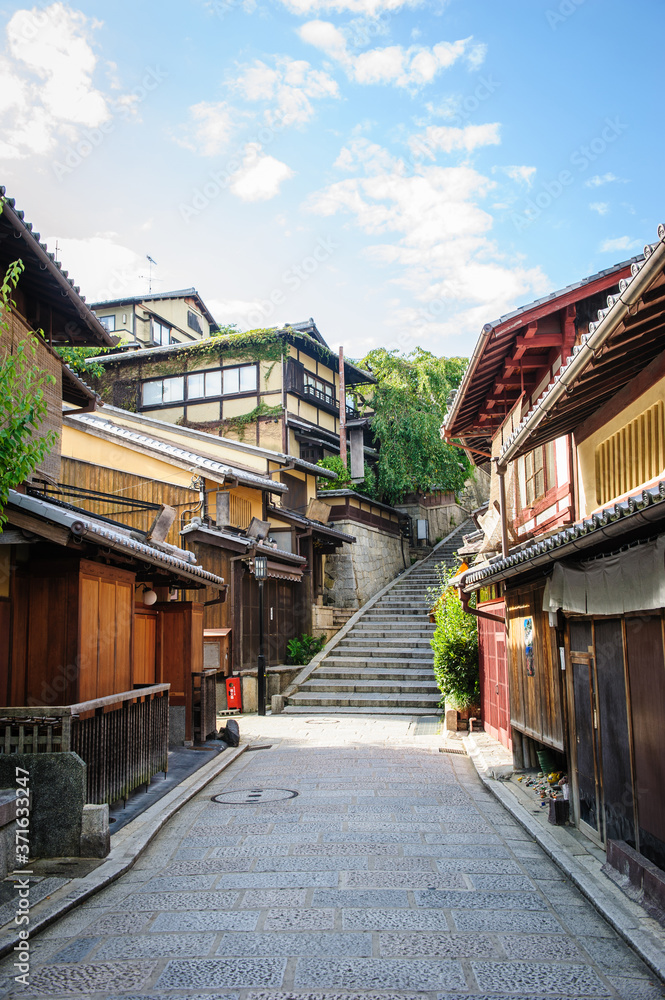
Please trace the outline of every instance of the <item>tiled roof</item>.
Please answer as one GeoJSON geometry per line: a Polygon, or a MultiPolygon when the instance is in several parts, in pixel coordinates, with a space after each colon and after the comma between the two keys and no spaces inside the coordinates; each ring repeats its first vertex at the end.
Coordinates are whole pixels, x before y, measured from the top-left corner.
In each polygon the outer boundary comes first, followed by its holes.
{"type": "MultiPolygon", "coordinates": [[[[224,335],[219,337],[199,339],[191,343],[181,343],[142,348],[135,350],[122,350],[117,353],[96,357],[88,362],[104,364],[115,363],[122,361],[131,361],[136,358],[143,358],[174,354],[180,351],[196,350],[201,348],[201,343],[208,343],[210,339],[219,340],[220,348],[225,345],[223,349],[228,350],[229,335],[224,335]]],[[[323,349],[330,358],[332,370],[337,370],[338,358],[337,354],[326,345],[321,337],[320,341],[303,330],[311,325],[309,321],[305,324],[294,324],[290,326],[270,328],[270,332],[293,337],[302,344],[312,343],[312,349],[323,349]]],[[[345,368],[362,377],[356,378],[356,382],[347,384],[375,383],[376,379],[371,373],[359,368],[345,358],[345,368]]],[[[250,336],[252,331],[230,335],[242,338],[250,336]]],[[[101,303],[96,305],[101,309],[101,303]]]]}
{"type": "Polygon", "coordinates": [[[178,576],[219,587],[224,587],[224,579],[209,572],[191,561],[192,553],[177,549],[173,553],[138,540],[130,534],[130,529],[123,531],[93,517],[87,511],[67,509],[42,499],[10,490],[7,508],[11,521],[11,507],[17,508],[39,519],[66,527],[76,536],[93,542],[98,541],[115,550],[126,552],[145,562],[173,572],[178,576]]]}
{"type": "Polygon", "coordinates": [[[242,484],[277,493],[286,492],[288,488],[265,477],[221,463],[163,440],[154,438],[122,425],[117,424],[100,416],[91,414],[82,414],[68,418],[73,424],[82,424],[89,428],[99,431],[127,442],[139,445],[166,457],[170,457],[222,478],[236,478],[242,484]]]}
{"type": "Polygon", "coordinates": [[[504,557],[498,555],[482,566],[473,567],[464,574],[464,589],[475,589],[475,585],[507,578],[566,557],[597,542],[619,537],[632,527],[628,519],[654,522],[665,517],[665,480],[660,480],[653,487],[645,489],[617,502],[545,539],[528,543],[504,557]]]}

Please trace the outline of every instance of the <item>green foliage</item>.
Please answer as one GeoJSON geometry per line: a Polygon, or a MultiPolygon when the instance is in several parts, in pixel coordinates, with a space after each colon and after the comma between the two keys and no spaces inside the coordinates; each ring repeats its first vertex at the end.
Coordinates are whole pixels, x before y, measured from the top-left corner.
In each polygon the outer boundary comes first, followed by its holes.
{"type": "Polygon", "coordinates": [[[474,616],[464,612],[457,588],[447,586],[450,573],[443,578],[434,609],[436,628],[430,643],[434,652],[434,673],[437,684],[442,694],[442,705],[446,700],[459,710],[478,703],[480,697],[477,620],[474,616]]]}
{"type": "Polygon", "coordinates": [[[337,473],[337,479],[333,480],[326,478],[317,479],[317,491],[323,492],[331,490],[346,489],[353,490],[371,499],[377,499],[377,479],[375,471],[365,462],[364,467],[364,480],[359,483],[352,481],[347,465],[339,455],[332,455],[320,460],[316,464],[321,467],[337,473]]]}
{"type": "Polygon", "coordinates": [[[332,455],[320,460],[316,464],[320,467],[333,471],[338,475],[336,480],[324,478],[317,479],[317,490],[322,491],[354,488],[347,465],[343,460],[340,455],[332,455]]]}
{"type": "Polygon", "coordinates": [[[105,367],[98,363],[91,360],[98,356],[110,353],[115,348],[93,347],[81,347],[65,345],[55,347],[56,352],[67,365],[83,380],[88,380],[92,377],[99,378],[103,377],[106,373],[105,367]]]}
{"type": "Polygon", "coordinates": [[[220,325],[217,329],[210,330],[210,337],[225,337],[235,335],[240,332],[238,329],[237,324],[220,325]]]}
{"type": "Polygon", "coordinates": [[[315,655],[322,650],[326,642],[325,636],[317,637],[304,633],[298,638],[294,638],[288,641],[287,646],[289,664],[296,665],[307,665],[315,655]]]}
{"type": "Polygon", "coordinates": [[[283,412],[281,404],[273,406],[269,406],[262,401],[255,408],[247,413],[225,419],[221,423],[222,428],[225,433],[229,430],[234,429],[238,431],[239,440],[244,440],[244,436],[247,426],[253,423],[261,416],[281,416],[283,412]]]}
{"type": "Polygon", "coordinates": [[[470,465],[463,451],[441,441],[440,432],[449,393],[460,384],[467,362],[464,358],[438,358],[419,347],[406,356],[381,348],[369,352],[359,363],[361,367],[370,369],[379,382],[376,386],[365,386],[352,390],[358,403],[374,410],[371,429],[379,445],[378,477],[377,488],[379,498],[390,504],[400,503],[408,493],[438,489],[460,491],[469,473],[470,465]]]}
{"type": "MultiPolygon", "coordinates": [[[[37,349],[29,336],[14,345],[14,353],[4,352],[0,364],[0,509],[6,504],[10,490],[23,482],[41,462],[57,441],[57,434],[52,430],[39,437],[36,433],[47,412],[47,403],[43,387],[54,382],[54,378],[33,362],[37,349]]],[[[11,296],[24,269],[23,263],[19,260],[9,265],[0,288],[0,336],[8,334],[10,329],[8,317],[15,303],[11,296]]],[[[0,512],[0,531],[7,517],[0,512]]]]}

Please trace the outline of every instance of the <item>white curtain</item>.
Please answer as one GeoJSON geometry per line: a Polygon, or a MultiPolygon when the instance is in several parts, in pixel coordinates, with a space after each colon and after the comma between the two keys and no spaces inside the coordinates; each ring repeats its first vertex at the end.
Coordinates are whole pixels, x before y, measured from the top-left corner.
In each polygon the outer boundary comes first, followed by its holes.
{"type": "Polygon", "coordinates": [[[546,586],[543,601],[543,610],[554,613],[559,609],[576,613],[607,615],[665,607],[665,534],[653,542],[636,546],[623,552],[602,558],[584,561],[574,566],[557,563],[546,586]]]}

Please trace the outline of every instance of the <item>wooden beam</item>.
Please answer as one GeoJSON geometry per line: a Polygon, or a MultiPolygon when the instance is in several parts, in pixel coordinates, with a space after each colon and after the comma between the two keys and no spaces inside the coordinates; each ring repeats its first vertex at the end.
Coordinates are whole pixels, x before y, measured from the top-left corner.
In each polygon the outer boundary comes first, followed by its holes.
{"type": "Polygon", "coordinates": [[[5,508],[5,512],[10,523],[17,527],[27,530],[40,537],[60,545],[67,545],[71,537],[69,529],[62,526],[54,525],[48,522],[11,508],[5,508]]]}

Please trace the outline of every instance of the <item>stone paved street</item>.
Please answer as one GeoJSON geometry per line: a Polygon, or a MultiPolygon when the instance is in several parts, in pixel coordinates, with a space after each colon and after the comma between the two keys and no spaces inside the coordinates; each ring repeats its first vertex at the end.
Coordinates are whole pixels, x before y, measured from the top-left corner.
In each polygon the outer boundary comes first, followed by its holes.
{"type": "Polygon", "coordinates": [[[11,956],[0,965],[0,996],[142,1000],[182,997],[191,1000],[423,1000],[502,997],[556,1000],[655,1000],[665,995],[655,978],[482,785],[468,757],[438,753],[440,737],[416,735],[410,718],[277,716],[241,719],[242,738],[272,747],[246,752],[174,817],[130,872],[33,940],[30,987],[14,986],[11,956]]]}

